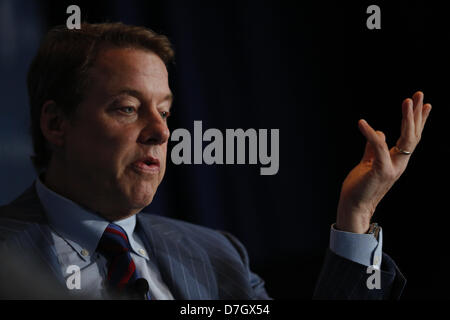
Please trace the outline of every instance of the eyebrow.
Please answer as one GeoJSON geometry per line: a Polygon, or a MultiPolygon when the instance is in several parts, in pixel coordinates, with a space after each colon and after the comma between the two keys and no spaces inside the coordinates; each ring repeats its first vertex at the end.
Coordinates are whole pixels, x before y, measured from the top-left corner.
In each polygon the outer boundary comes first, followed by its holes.
{"type": "MultiPolygon", "coordinates": [[[[135,97],[140,100],[144,100],[144,98],[141,92],[133,89],[131,89],[125,88],[127,89],[123,89],[116,93],[112,95],[113,98],[120,97],[118,96],[125,95],[129,95],[135,97]]],[[[169,110],[172,106],[173,100],[174,100],[174,96],[172,92],[171,92],[165,96],[162,100],[163,101],[169,101],[169,110]]]]}

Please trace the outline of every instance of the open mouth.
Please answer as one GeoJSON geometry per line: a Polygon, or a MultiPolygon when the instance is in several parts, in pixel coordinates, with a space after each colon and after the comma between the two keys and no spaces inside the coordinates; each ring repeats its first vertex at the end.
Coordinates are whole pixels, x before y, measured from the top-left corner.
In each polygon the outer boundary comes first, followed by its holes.
{"type": "Polygon", "coordinates": [[[136,161],[132,163],[133,168],[140,172],[149,173],[154,173],[159,172],[160,168],[160,163],[158,159],[151,157],[146,157],[136,161]]]}

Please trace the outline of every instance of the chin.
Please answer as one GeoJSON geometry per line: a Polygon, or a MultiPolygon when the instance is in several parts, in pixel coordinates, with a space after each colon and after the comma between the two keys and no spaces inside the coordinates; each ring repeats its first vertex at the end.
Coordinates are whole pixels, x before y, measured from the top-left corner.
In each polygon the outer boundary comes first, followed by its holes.
{"type": "Polygon", "coordinates": [[[149,205],[152,201],[154,197],[155,193],[156,192],[149,192],[149,190],[145,190],[141,191],[136,191],[132,194],[129,195],[128,200],[130,204],[130,206],[134,209],[141,209],[149,205]]]}
{"type": "Polygon", "coordinates": [[[133,210],[139,210],[149,205],[152,201],[159,185],[159,179],[156,177],[152,177],[153,179],[146,180],[142,179],[137,180],[133,179],[133,180],[124,181],[118,191],[123,195],[121,196],[123,205],[133,210]]]}
{"type": "Polygon", "coordinates": [[[132,205],[133,208],[136,209],[142,209],[151,204],[152,200],[153,200],[153,196],[152,196],[145,199],[143,199],[133,200],[132,205]]]}

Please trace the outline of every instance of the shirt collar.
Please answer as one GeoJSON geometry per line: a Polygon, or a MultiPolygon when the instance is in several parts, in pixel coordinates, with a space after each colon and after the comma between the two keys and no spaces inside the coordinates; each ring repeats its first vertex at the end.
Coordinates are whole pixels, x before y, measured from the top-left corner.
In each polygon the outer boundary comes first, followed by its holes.
{"type": "MultiPolygon", "coordinates": [[[[83,260],[86,260],[90,255],[94,253],[105,229],[110,223],[102,217],[74,202],[69,199],[64,197],[49,189],[38,176],[36,180],[36,191],[47,215],[49,222],[53,229],[69,243],[78,253],[83,260]]],[[[125,230],[133,252],[138,255],[148,260],[148,257],[144,254],[145,250],[135,241],[133,234],[136,224],[136,215],[114,222],[125,230]]]]}

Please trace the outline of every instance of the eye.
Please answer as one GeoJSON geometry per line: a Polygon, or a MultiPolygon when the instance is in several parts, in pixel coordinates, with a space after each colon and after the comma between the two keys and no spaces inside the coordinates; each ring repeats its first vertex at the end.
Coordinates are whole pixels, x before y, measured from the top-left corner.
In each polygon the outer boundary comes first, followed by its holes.
{"type": "Polygon", "coordinates": [[[162,111],[161,113],[161,117],[166,120],[168,120],[166,119],[170,116],[170,112],[166,111],[162,111]]]}
{"type": "Polygon", "coordinates": [[[122,108],[118,108],[118,110],[126,114],[131,114],[135,112],[135,108],[133,107],[120,107],[122,108]]]}

